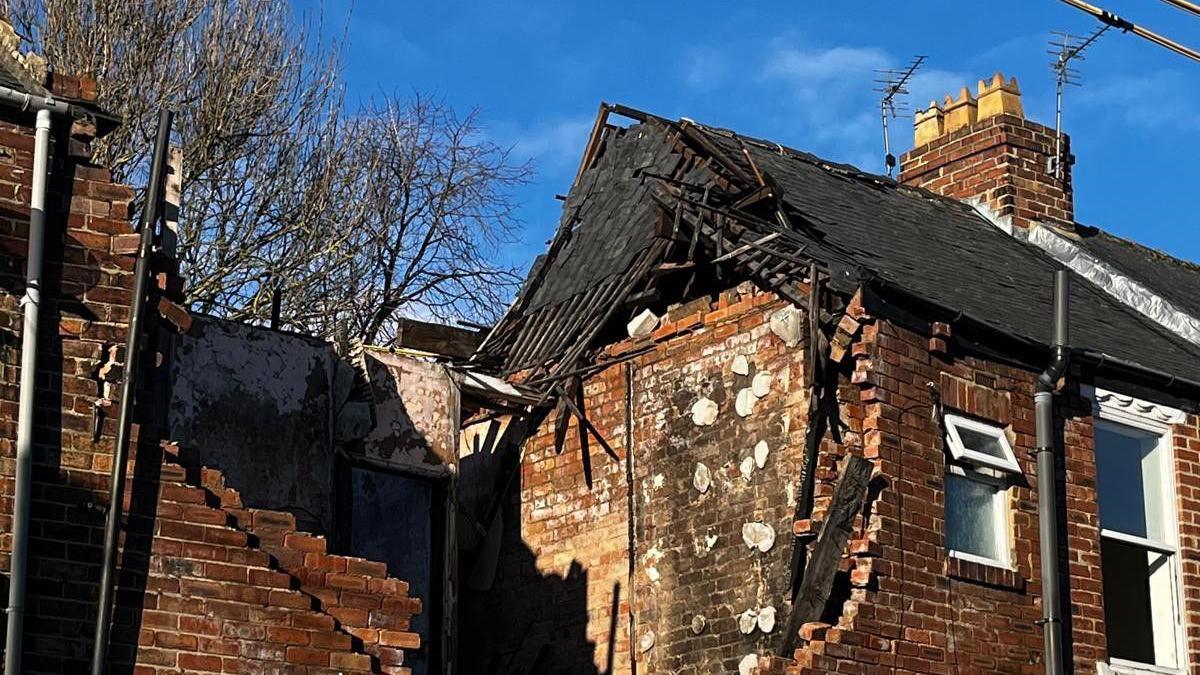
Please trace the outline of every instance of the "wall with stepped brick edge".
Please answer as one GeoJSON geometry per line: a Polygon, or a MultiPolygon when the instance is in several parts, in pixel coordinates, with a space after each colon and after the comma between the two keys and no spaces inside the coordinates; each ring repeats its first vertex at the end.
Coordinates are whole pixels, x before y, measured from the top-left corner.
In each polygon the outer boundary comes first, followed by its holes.
{"type": "MultiPolygon", "coordinates": [[[[232,673],[406,673],[405,652],[422,644],[409,625],[423,605],[379,563],[326,553],[325,540],[297,530],[293,514],[244,508],[234,484],[162,439],[166,393],[158,366],[168,359],[166,334],[187,330],[192,319],[182,305],[175,263],[159,256],[148,318],[149,331],[130,459],[111,653],[113,673],[227,672],[232,673]]],[[[86,671],[92,646],[102,541],[128,317],[136,239],[129,226],[132,189],[112,182],[109,172],[88,162],[88,125],[68,129],[56,121],[47,204],[47,237],[38,388],[24,666],[30,674],[86,671]]],[[[2,108],[0,112],[0,527],[0,568],[8,573],[20,351],[21,310],[33,141],[33,115],[2,108]]]]}

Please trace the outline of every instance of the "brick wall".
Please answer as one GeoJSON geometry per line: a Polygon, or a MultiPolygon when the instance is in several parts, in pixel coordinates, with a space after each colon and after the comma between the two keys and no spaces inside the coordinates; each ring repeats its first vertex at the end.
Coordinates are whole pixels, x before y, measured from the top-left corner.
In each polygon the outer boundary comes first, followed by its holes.
{"type": "MultiPolygon", "coordinates": [[[[586,413],[622,458],[610,459],[593,440],[590,445],[592,486],[588,488],[574,421],[561,454],[554,453],[553,416],[529,439],[519,485],[505,512],[504,548],[494,587],[485,593],[465,591],[461,611],[462,641],[477,646],[479,673],[496,663],[503,668],[535,662],[544,646],[556,673],[628,673],[631,641],[640,673],[734,672],[744,656],[778,641],[781,622],[767,635],[757,628],[743,635],[736,620],[743,612],[771,607],[783,613],[792,548],[792,527],[808,390],[802,385],[805,344],[788,347],[769,329],[770,316],[784,306],[775,296],[744,287],[673,309],[654,336],[658,348],[633,360],[633,506],[636,548],[631,592],[629,573],[629,484],[626,480],[626,366],[611,367],[586,380],[586,413]],[[771,375],[768,390],[745,418],[735,412],[735,399],[760,373],[771,375]],[[776,541],[766,552],[750,549],[743,540],[743,526],[754,521],[770,525],[776,541]],[[719,413],[710,425],[695,424],[691,408],[702,398],[713,401],[719,413]],[[711,484],[703,494],[693,486],[698,464],[706,466],[711,484]],[[755,447],[762,440],[767,448],[761,469],[755,462],[755,447]],[[745,356],[746,374],[733,373],[733,360],[745,356]],[[633,640],[629,634],[629,610],[635,613],[633,640]],[[517,617],[512,621],[495,622],[497,615],[517,617]],[[490,617],[475,625],[470,617],[490,617]]],[[[627,342],[610,348],[615,352],[638,345],[627,342]]]]}
{"type": "MultiPolygon", "coordinates": [[[[1055,135],[1053,129],[1012,114],[1002,114],[983,119],[919,145],[901,156],[899,182],[923,188],[945,196],[969,200],[979,200],[1001,218],[1010,218],[1014,226],[1027,227],[1034,221],[1070,226],[1074,221],[1070,162],[1063,162],[1063,179],[1056,179],[1047,169],[1047,160],[1055,155],[1055,135]]],[[[1070,157],[1069,136],[1064,135],[1063,154],[1070,157]]]]}
{"type": "MultiPolygon", "coordinates": [[[[562,454],[553,451],[553,420],[546,421],[527,445],[519,492],[511,494],[500,567],[493,590],[464,598],[463,615],[522,617],[523,621],[463,625],[463,641],[481,646],[481,664],[543,662],[569,673],[628,673],[631,645],[639,673],[728,673],[749,653],[773,653],[785,617],[792,520],[805,421],[804,344],[789,349],[769,329],[770,315],[784,305],[770,295],[746,291],[678,307],[653,336],[657,347],[633,360],[633,593],[629,593],[626,466],[610,460],[592,443],[592,489],[586,483],[573,423],[562,454]],[[746,418],[735,413],[735,398],[757,370],[773,373],[772,389],[746,418]],[[739,614],[770,605],[780,611],[773,634],[739,631],[739,614]],[[777,534],[767,553],[752,552],[742,541],[741,527],[752,520],[769,523],[777,534]],[[692,406],[701,396],[716,403],[716,420],[706,427],[692,422],[692,406]],[[770,447],[763,469],[751,464],[747,480],[740,467],[760,439],[770,447]],[[709,468],[712,486],[703,495],[693,484],[698,462],[709,468]],[[749,376],[731,372],[736,357],[746,356],[749,376]]],[[[818,462],[816,512],[811,520],[793,524],[795,533],[806,537],[817,531],[846,454],[859,454],[874,462],[877,477],[846,549],[823,620],[804,625],[794,660],[775,660],[762,672],[1043,672],[1037,503],[1032,370],[969,356],[956,349],[951,326],[937,323],[922,333],[870,316],[853,302],[843,329],[856,338],[847,346],[839,394],[843,441],[824,440],[818,462]],[[947,463],[939,412],[964,413],[1005,427],[1022,472],[1008,492],[1013,570],[1005,570],[951,558],[946,550],[944,477],[947,463]]],[[[1069,616],[1068,657],[1078,672],[1094,672],[1106,654],[1092,407],[1074,385],[1056,399],[1063,451],[1059,466],[1064,610],[1069,616]]],[[[1184,582],[1189,589],[1200,587],[1200,568],[1190,560],[1200,539],[1197,417],[1174,429],[1184,582]]],[[[625,367],[616,365],[589,379],[585,391],[589,415],[624,459],[625,367]]],[[[1189,635],[1193,663],[1200,637],[1192,622],[1189,635]]],[[[611,356],[640,345],[629,341],[608,347],[611,356]]],[[[1200,609],[1189,591],[1184,609],[1194,618],[1200,609]]]]}
{"type": "MultiPolygon", "coordinates": [[[[115,672],[350,672],[405,673],[404,651],[420,644],[409,623],[422,604],[379,563],[325,554],[323,540],[297,531],[291,514],[246,509],[222,475],[180,456],[174,445],[159,445],[157,434],[166,392],[155,389],[157,323],[151,310],[144,384],[138,399],[136,444],[131,450],[111,654],[115,672]]],[[[128,220],[132,189],[112,182],[108,171],[87,162],[87,136],[73,137],[57,123],[47,208],[47,238],[34,450],[29,585],[26,600],[25,673],[81,672],[86,669],[95,621],[102,539],[111,465],[133,267],[128,220]]],[[[9,566],[20,347],[21,309],[33,144],[32,117],[0,108],[0,415],[0,569],[9,566]]],[[[187,314],[164,294],[151,300],[179,326],[187,326],[187,314]]],[[[157,278],[171,288],[169,264],[157,278]]]]}

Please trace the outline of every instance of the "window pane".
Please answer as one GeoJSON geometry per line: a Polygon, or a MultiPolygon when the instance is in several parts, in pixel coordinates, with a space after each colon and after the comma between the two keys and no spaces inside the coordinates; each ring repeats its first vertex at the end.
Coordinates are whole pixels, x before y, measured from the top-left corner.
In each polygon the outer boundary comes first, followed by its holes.
{"type": "Polygon", "coordinates": [[[1169,555],[1147,550],[1139,546],[1105,538],[1101,543],[1106,632],[1109,655],[1116,658],[1174,668],[1177,662],[1174,622],[1174,590],[1172,561],[1169,555]]]}
{"type": "Polygon", "coordinates": [[[999,560],[1004,558],[997,544],[997,525],[995,496],[999,488],[993,485],[948,473],[945,477],[946,507],[946,538],[948,549],[999,560]]]}
{"type": "Polygon", "coordinates": [[[1164,513],[1164,498],[1162,482],[1162,461],[1164,453],[1159,448],[1159,437],[1151,433],[1116,425],[1096,423],[1095,438],[1100,518],[1102,528],[1159,541],[1167,541],[1164,513]]]}
{"type": "Polygon", "coordinates": [[[963,426],[956,426],[959,436],[965,448],[1001,459],[1007,459],[1008,455],[999,439],[995,435],[983,433],[963,426]]]}

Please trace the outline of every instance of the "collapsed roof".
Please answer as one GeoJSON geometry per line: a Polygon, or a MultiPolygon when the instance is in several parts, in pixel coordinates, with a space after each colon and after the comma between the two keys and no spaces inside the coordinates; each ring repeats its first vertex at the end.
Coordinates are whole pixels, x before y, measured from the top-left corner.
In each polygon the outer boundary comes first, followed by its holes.
{"type": "MultiPolygon", "coordinates": [[[[797,303],[802,296],[795,283],[806,280],[814,263],[835,291],[848,295],[862,288],[884,316],[956,321],[956,334],[986,353],[1039,367],[1051,337],[1052,275],[1061,265],[1044,252],[999,230],[970,205],[776,144],[686,120],[671,121],[617,105],[603,107],[552,244],[535,264],[517,300],[482,345],[475,358],[507,374],[522,372],[530,383],[568,376],[588,352],[602,345],[599,337],[652,299],[668,277],[691,273],[688,283],[672,286],[671,301],[685,301],[699,268],[731,269],[797,303]],[[608,123],[610,112],[636,121],[625,129],[608,123]]],[[[1129,378],[1156,388],[1191,387],[1200,377],[1200,347],[1182,339],[1079,277],[1071,290],[1072,346],[1091,355],[1098,377],[1129,378]]],[[[1177,305],[1193,313],[1200,308],[1195,299],[1173,288],[1200,281],[1199,268],[1101,233],[1086,239],[1089,248],[1133,276],[1154,279],[1148,286],[1180,297],[1177,305]]]]}

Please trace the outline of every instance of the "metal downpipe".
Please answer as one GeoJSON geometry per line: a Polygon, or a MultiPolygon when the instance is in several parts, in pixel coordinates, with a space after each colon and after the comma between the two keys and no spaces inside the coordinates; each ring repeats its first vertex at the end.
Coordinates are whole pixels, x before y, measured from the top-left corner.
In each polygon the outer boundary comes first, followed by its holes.
{"type": "Polygon", "coordinates": [[[1066,371],[1069,358],[1069,272],[1064,269],[1056,270],[1054,285],[1054,327],[1052,357],[1046,368],[1038,377],[1035,395],[1035,424],[1036,444],[1040,566],[1042,589],[1044,656],[1045,674],[1050,675],[1062,675],[1063,669],[1062,623],[1059,580],[1057,498],[1053,400],[1058,381],[1066,371]]]}
{"type": "Polygon", "coordinates": [[[110,498],[106,524],[99,594],[98,614],[94,637],[91,668],[92,675],[103,675],[106,669],[115,587],[120,524],[124,498],[125,473],[129,447],[132,417],[136,394],[151,252],[163,194],[169,138],[173,115],[170,110],[162,110],[160,114],[146,198],[140,223],[140,239],[135,268],[135,275],[125,355],[125,370],[122,386],[110,486],[110,498]]]}
{"type": "Polygon", "coordinates": [[[50,138],[51,114],[49,109],[39,109],[36,116],[25,294],[21,301],[24,313],[23,321],[13,517],[12,546],[5,649],[5,673],[16,674],[21,672],[23,630],[29,541],[29,523],[33,461],[33,442],[38,352],[38,340],[45,230],[45,202],[50,138]]]}

